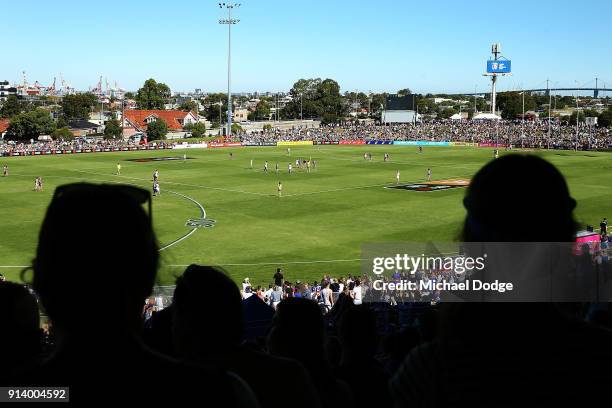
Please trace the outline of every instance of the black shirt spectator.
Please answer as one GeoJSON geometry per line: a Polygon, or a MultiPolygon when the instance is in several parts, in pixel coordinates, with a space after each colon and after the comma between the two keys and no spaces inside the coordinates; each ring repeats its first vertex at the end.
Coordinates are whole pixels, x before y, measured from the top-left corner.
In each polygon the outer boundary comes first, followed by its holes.
{"type": "Polygon", "coordinates": [[[275,285],[280,286],[282,286],[284,278],[284,277],[280,268],[277,268],[277,270],[275,274],[274,275],[274,279],[275,285]]]}

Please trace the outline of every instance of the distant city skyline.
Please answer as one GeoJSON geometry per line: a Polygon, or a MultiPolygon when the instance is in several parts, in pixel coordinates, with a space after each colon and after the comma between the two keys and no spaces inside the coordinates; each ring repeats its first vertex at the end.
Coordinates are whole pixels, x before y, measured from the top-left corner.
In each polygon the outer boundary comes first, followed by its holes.
{"type": "MultiPolygon", "coordinates": [[[[489,89],[489,80],[482,75],[492,42],[502,43],[502,54],[513,61],[513,75],[499,80],[498,91],[546,87],[546,79],[550,78],[550,86],[594,86],[596,77],[600,78],[599,86],[612,87],[612,52],[609,45],[612,27],[597,16],[612,15],[612,4],[603,0],[586,0],[575,6],[563,2],[546,0],[522,6],[478,0],[463,4],[447,1],[417,3],[395,0],[383,3],[339,0],[334,2],[315,0],[293,3],[276,0],[245,0],[236,15],[242,21],[233,28],[233,65],[232,92],[287,92],[298,78],[331,78],[339,82],[342,91],[393,92],[407,87],[416,93],[434,93],[483,92],[489,89]]],[[[60,72],[69,85],[79,90],[96,87],[99,77],[128,91],[136,91],[148,77],[166,83],[173,92],[191,92],[198,88],[205,92],[226,92],[227,27],[217,24],[224,15],[215,1],[186,0],[179,3],[157,1],[135,2],[108,0],[103,5],[72,0],[45,2],[26,0],[1,5],[4,36],[0,79],[20,84],[22,71],[26,72],[29,82],[50,85],[55,77],[60,88],[60,72]]]]}

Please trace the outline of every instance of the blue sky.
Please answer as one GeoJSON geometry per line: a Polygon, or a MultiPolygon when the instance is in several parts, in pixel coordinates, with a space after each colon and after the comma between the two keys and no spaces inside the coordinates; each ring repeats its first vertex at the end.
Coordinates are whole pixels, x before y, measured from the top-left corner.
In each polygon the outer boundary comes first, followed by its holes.
{"type": "MultiPolygon", "coordinates": [[[[612,25],[606,20],[612,13],[612,3],[608,0],[514,2],[486,1],[378,1],[312,0],[306,1],[244,0],[237,17],[242,20],[233,30],[233,91],[287,91],[298,78],[334,78],[343,90],[392,91],[407,87],[417,92],[465,92],[486,89],[488,82],[482,75],[492,42],[501,42],[504,56],[513,60],[513,76],[500,79],[500,90],[545,86],[547,76],[553,84],[573,86],[577,79],[581,85],[593,85],[596,75],[612,88],[612,25]]],[[[223,91],[226,87],[227,27],[217,23],[224,16],[216,1],[202,0],[163,1],[107,0],[101,2],[77,1],[0,0],[1,27],[0,80],[19,81],[24,69],[30,82],[37,80],[46,85],[62,72],[69,84],[79,89],[94,87],[100,75],[128,90],[135,90],[149,77],[167,83],[173,91],[188,91],[198,88],[208,91],[223,91]]]]}

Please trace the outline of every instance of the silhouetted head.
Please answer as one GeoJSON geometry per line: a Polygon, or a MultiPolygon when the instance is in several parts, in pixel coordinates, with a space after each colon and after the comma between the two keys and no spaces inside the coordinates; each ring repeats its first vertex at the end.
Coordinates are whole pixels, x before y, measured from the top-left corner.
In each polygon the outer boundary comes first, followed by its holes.
{"type": "Polygon", "coordinates": [[[553,165],[537,156],[517,154],[510,154],[490,162],[481,169],[474,177],[464,199],[464,205],[468,212],[463,229],[463,240],[470,242],[573,242],[577,226],[572,214],[577,202],[570,196],[565,179],[553,165]]]}
{"type": "Polygon", "coordinates": [[[377,347],[377,334],[376,317],[372,311],[365,305],[359,305],[350,308],[343,313],[339,321],[338,334],[345,353],[356,358],[373,358],[377,347]]]}
{"type": "Polygon", "coordinates": [[[39,241],[33,265],[33,287],[40,297],[43,305],[56,326],[66,332],[82,332],[94,313],[97,320],[107,327],[134,329],[138,325],[144,299],[151,293],[157,271],[159,254],[157,242],[151,223],[150,194],[143,189],[120,185],[100,185],[78,183],[58,187],[48,208],[40,230],[39,241]],[[149,216],[142,206],[149,201],[149,216]],[[109,282],[110,275],[117,279],[109,282]]]}
{"type": "Polygon", "coordinates": [[[38,357],[40,342],[39,317],[39,312],[36,300],[30,293],[26,287],[15,283],[4,281],[0,281],[0,326],[2,329],[2,334],[0,337],[0,348],[3,354],[2,361],[9,366],[9,367],[23,360],[38,357]]]}
{"type": "Polygon", "coordinates": [[[296,359],[310,369],[324,358],[324,325],[322,313],[316,302],[303,298],[290,297],[280,302],[273,320],[273,325],[268,338],[268,347],[273,354],[296,359]]]}
{"type": "Polygon", "coordinates": [[[217,352],[221,349],[233,347],[240,343],[242,336],[243,316],[241,295],[237,286],[221,269],[209,266],[190,265],[177,280],[173,300],[174,315],[173,322],[173,334],[175,347],[179,355],[186,357],[196,353],[200,355],[217,352]]]}

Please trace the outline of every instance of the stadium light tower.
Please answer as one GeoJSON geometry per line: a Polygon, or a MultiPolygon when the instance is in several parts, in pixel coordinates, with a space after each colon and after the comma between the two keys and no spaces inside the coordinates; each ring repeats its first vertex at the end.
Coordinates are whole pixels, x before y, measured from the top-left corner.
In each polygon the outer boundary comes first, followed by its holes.
{"type": "Polygon", "coordinates": [[[575,140],[576,138],[575,145],[575,151],[578,151],[579,135],[579,109],[578,96],[578,92],[579,84],[577,80],[575,80],[576,86],[576,95],[575,99],[576,103],[576,135],[575,140]]]}
{"type": "Polygon", "coordinates": [[[549,97],[548,116],[548,136],[549,142],[550,144],[551,134],[551,120],[552,100],[552,96],[549,85],[549,79],[546,80],[547,84],[547,90],[549,97]]]}
{"type": "Polygon", "coordinates": [[[227,129],[227,136],[231,136],[232,116],[231,88],[231,26],[240,22],[240,19],[232,19],[232,10],[241,6],[240,3],[229,2],[227,3],[218,3],[220,9],[224,9],[223,8],[227,9],[228,16],[227,19],[220,19],[218,24],[223,24],[228,26],[228,88],[227,129]]]}

